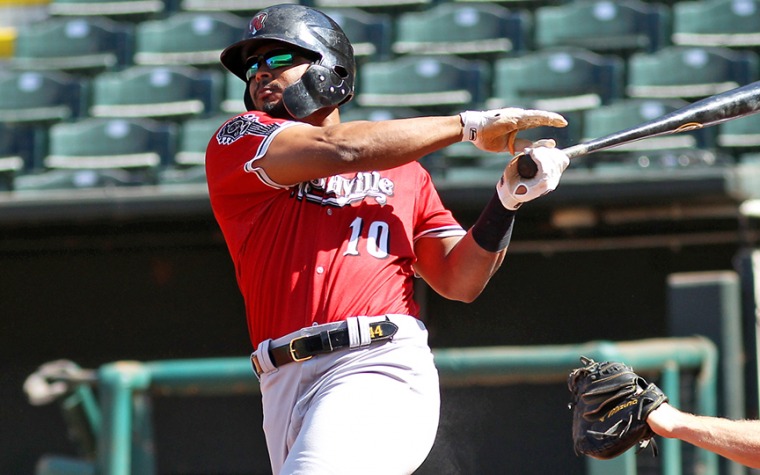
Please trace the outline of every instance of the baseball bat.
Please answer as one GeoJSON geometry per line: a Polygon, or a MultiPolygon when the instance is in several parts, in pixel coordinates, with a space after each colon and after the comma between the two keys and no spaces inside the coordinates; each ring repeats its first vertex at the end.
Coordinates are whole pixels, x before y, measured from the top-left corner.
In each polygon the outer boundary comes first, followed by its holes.
{"type": "MultiPolygon", "coordinates": [[[[563,149],[570,158],[581,156],[640,140],[662,135],[679,133],[707,127],[760,112],[760,80],[747,85],[705,98],[654,119],[620,131],[563,149]]],[[[524,178],[533,178],[537,172],[537,166],[530,156],[524,154],[518,157],[518,173],[524,178]]]]}

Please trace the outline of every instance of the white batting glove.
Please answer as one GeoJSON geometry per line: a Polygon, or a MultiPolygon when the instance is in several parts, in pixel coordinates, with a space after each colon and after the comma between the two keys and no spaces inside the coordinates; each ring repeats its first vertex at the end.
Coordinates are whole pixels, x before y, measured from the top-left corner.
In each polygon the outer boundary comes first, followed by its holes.
{"type": "Polygon", "coordinates": [[[544,147],[525,149],[524,153],[530,155],[536,164],[538,169],[536,175],[532,178],[527,179],[520,176],[517,169],[518,158],[512,159],[505,169],[501,179],[497,185],[497,193],[504,207],[511,210],[515,210],[525,203],[552,191],[558,186],[562,173],[569,164],[569,157],[560,149],[544,147]]]}
{"type": "Polygon", "coordinates": [[[514,142],[519,131],[542,126],[565,127],[568,122],[559,114],[541,110],[529,110],[517,108],[504,108],[485,111],[466,111],[459,114],[463,125],[463,134],[462,141],[469,141],[482,150],[490,152],[503,152],[508,151],[514,155],[514,142]]]}

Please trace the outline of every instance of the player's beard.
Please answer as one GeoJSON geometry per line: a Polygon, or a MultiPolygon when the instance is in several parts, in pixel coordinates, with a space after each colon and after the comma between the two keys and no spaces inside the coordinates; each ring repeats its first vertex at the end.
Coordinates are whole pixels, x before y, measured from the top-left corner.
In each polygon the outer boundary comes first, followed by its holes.
{"type": "Polygon", "coordinates": [[[266,101],[261,104],[257,109],[263,112],[274,118],[279,118],[289,120],[293,120],[293,118],[284,105],[284,100],[282,96],[283,93],[283,89],[277,86],[272,87],[273,92],[279,93],[280,98],[278,100],[266,101]]]}
{"type": "Polygon", "coordinates": [[[275,102],[267,102],[261,106],[261,111],[267,113],[270,117],[292,120],[293,118],[287,110],[284,105],[284,100],[280,100],[275,102]]]}

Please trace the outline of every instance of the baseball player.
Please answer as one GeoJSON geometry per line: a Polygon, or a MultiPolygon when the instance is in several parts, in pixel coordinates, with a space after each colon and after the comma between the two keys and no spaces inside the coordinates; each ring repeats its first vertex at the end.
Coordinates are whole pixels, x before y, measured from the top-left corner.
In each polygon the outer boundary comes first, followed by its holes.
{"type": "Polygon", "coordinates": [[[439,420],[439,383],[424,324],[419,320],[419,307],[413,297],[413,279],[420,277],[445,298],[469,302],[477,297],[502,262],[509,243],[516,211],[523,204],[556,188],[569,159],[562,151],[516,139],[518,131],[542,125],[565,126],[565,119],[551,112],[511,108],[489,111],[467,111],[460,114],[374,122],[361,121],[341,123],[339,107],[353,98],[356,69],[352,46],[339,26],[323,13],[304,6],[290,4],[268,7],[254,16],[242,40],[222,52],[221,64],[248,85],[243,96],[248,111],[228,120],[210,140],[205,159],[211,206],[227,243],[246,308],[248,328],[254,348],[251,364],[261,384],[265,436],[274,474],[409,474],[421,465],[432,447],[439,420]],[[517,174],[513,160],[507,167],[476,225],[466,232],[443,205],[426,170],[416,161],[430,153],[465,139],[492,153],[527,147],[540,172],[527,181],[517,174]]]}

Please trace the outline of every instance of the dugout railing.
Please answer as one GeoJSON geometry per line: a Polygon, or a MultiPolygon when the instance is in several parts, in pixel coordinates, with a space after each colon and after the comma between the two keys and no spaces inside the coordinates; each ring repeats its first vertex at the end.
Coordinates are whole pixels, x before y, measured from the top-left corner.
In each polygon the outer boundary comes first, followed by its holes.
{"type": "MultiPolygon", "coordinates": [[[[37,382],[37,403],[47,387],[53,394],[43,395],[42,402],[59,401],[72,438],[88,456],[82,460],[45,454],[37,464],[36,475],[153,475],[157,473],[149,398],[155,396],[189,396],[254,394],[259,392],[258,382],[252,374],[249,358],[212,358],[145,362],[122,361],[105,364],[96,370],[80,370],[72,363],[63,366],[58,362],[31,375],[27,381],[37,382]]],[[[434,351],[442,387],[556,383],[567,379],[570,370],[579,366],[579,356],[584,355],[599,361],[622,361],[634,367],[637,372],[655,377],[673,405],[680,406],[682,385],[680,376],[688,371],[696,375],[693,387],[694,411],[704,415],[716,415],[717,348],[708,338],[696,336],[687,338],[667,338],[620,342],[598,341],[572,345],[478,347],[438,349],[434,351]]],[[[636,455],[633,449],[614,459],[602,461],[586,457],[586,475],[637,475],[636,455]]],[[[661,439],[659,464],[662,475],[681,475],[683,471],[681,442],[673,439],[661,439]]],[[[695,449],[696,474],[718,475],[718,456],[707,451],[695,449]]]]}

